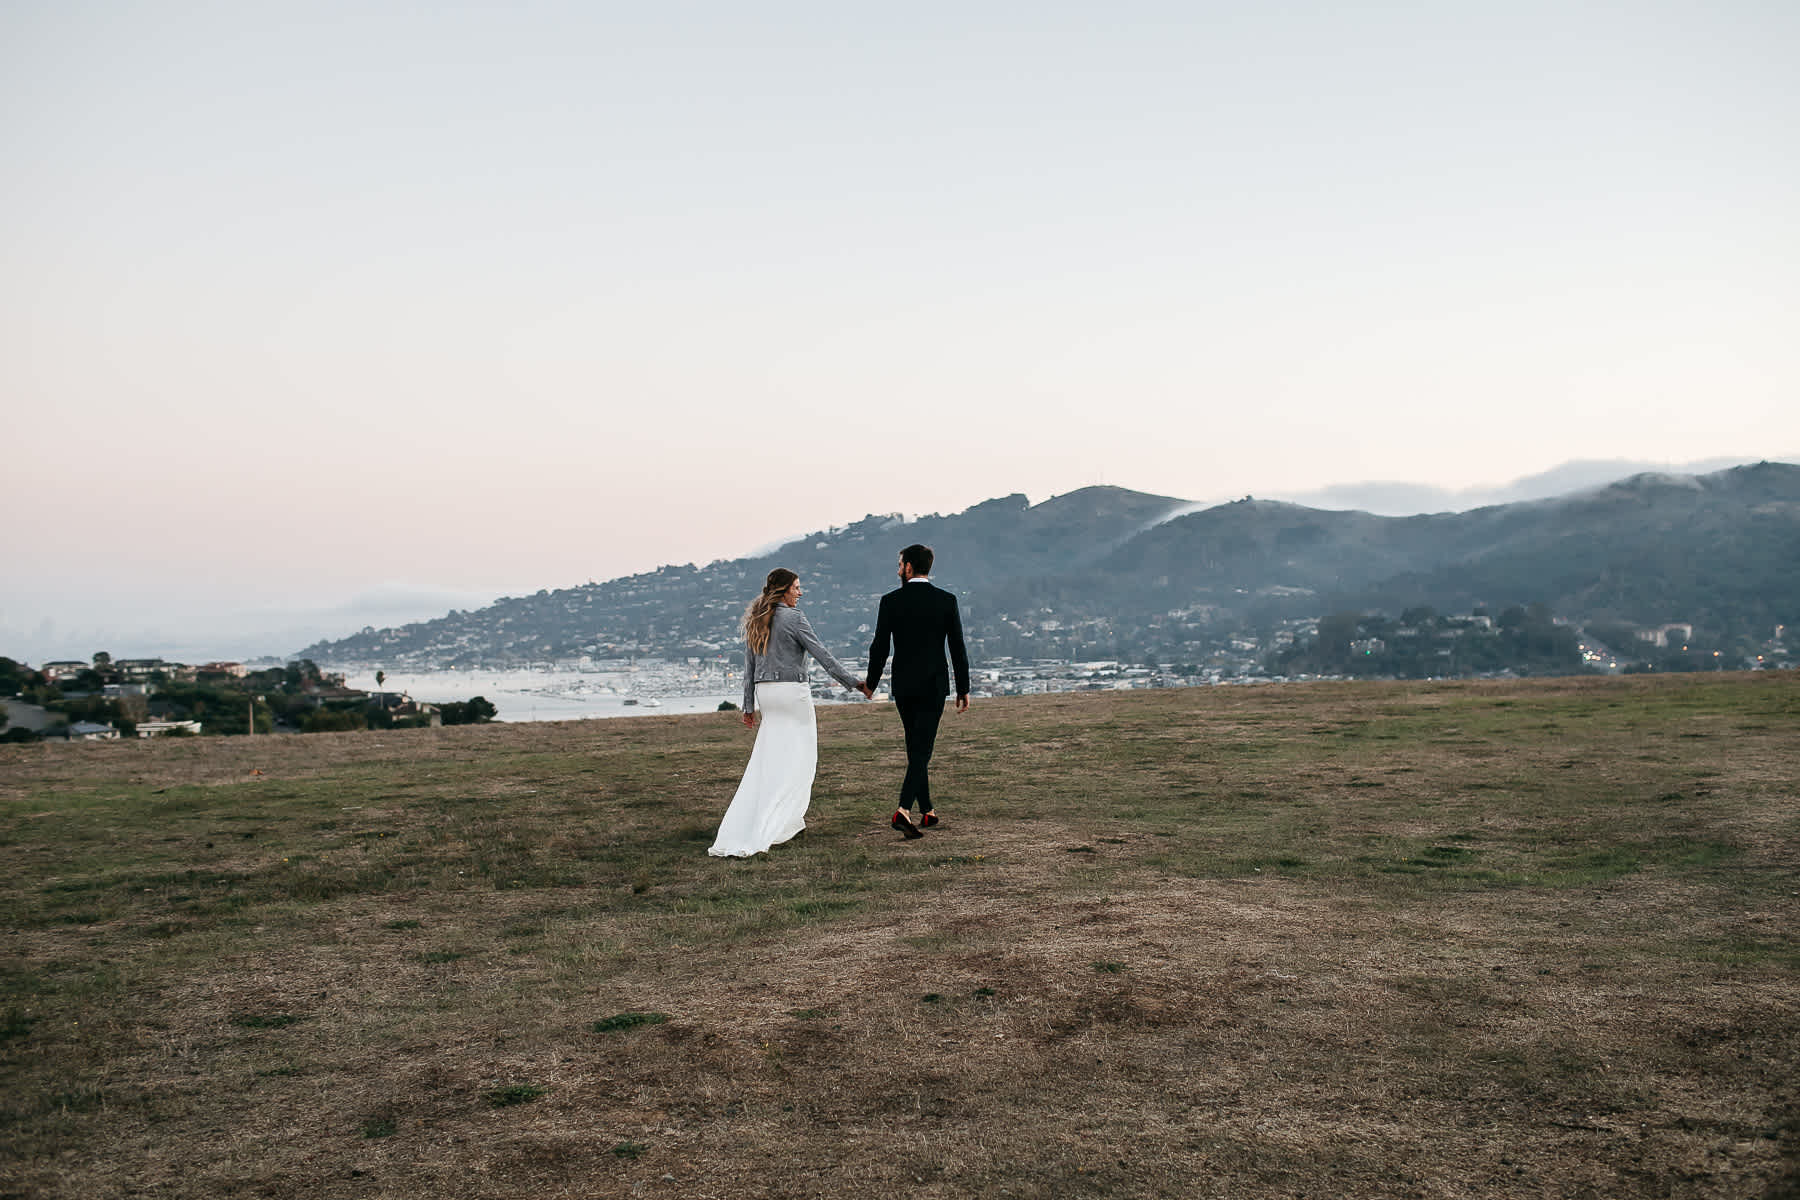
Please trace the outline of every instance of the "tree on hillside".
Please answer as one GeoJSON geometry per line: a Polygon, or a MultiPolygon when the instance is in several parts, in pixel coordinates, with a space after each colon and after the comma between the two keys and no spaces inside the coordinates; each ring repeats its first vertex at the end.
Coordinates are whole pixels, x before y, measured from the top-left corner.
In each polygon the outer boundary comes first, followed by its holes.
{"type": "Polygon", "coordinates": [[[24,689],[30,687],[43,687],[47,682],[40,672],[35,671],[27,666],[8,657],[0,656],[0,695],[18,695],[24,689]]]}
{"type": "Polygon", "coordinates": [[[92,657],[93,668],[97,671],[103,671],[110,667],[112,662],[112,657],[109,652],[102,651],[95,653],[92,657]]]}
{"type": "Polygon", "coordinates": [[[1357,638],[1362,614],[1351,611],[1335,613],[1320,619],[1316,639],[1318,656],[1324,663],[1341,664],[1348,660],[1350,653],[1350,643],[1357,638]]]}

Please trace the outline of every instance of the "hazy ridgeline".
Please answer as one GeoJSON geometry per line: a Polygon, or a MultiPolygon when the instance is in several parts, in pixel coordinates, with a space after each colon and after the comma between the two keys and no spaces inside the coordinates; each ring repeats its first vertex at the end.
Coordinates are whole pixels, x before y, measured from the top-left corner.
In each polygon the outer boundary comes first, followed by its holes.
{"type": "Polygon", "coordinates": [[[680,1196],[1791,1196],[1800,1036],[1800,690],[1789,673],[1479,684],[1329,684],[1060,696],[985,702],[945,723],[935,784],[946,825],[912,844],[882,825],[904,757],[891,711],[853,706],[821,710],[821,770],[808,834],[764,857],[721,863],[704,852],[750,746],[732,714],[320,736],[0,747],[0,886],[9,938],[4,1004],[6,1194],[53,1197],[680,1196]]]}
{"type": "MultiPolygon", "coordinates": [[[[864,650],[878,594],[892,586],[896,551],[914,540],[937,549],[934,577],[963,600],[971,657],[978,663],[1002,658],[1201,663],[1241,635],[1266,636],[1285,621],[1372,610],[1393,618],[1418,607],[1448,614],[1541,605],[1560,618],[1623,630],[1619,652],[1636,650],[1632,629],[1682,622],[1735,666],[1752,659],[1777,625],[1800,626],[1800,465],[1763,463],[1699,476],[1643,475],[1549,500],[1400,518],[1250,499],[1208,507],[1114,487],[1089,487],[1033,505],[1019,494],[911,521],[879,516],[801,537],[765,556],[667,567],[645,574],[500,600],[484,608],[315,644],[300,655],[328,664],[467,666],[651,654],[675,658],[738,651],[741,608],[773,566],[795,569],[806,583],[806,611],[827,645],[851,653],[864,650]]],[[[1442,663],[1424,674],[1461,674],[1442,663]]]]}

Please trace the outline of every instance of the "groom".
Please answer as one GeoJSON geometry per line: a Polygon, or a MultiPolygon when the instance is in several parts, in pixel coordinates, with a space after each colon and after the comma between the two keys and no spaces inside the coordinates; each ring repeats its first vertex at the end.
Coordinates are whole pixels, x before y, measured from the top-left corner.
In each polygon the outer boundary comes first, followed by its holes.
{"type": "Polygon", "coordinates": [[[902,586],[882,597],[863,691],[869,696],[879,682],[892,644],[894,665],[889,689],[903,725],[908,765],[891,825],[910,840],[924,836],[920,828],[938,825],[930,794],[928,768],[951,680],[945,661],[946,643],[955,674],[956,709],[960,714],[968,708],[970,687],[969,668],[956,596],[933,585],[928,578],[934,556],[931,548],[916,543],[900,551],[897,573],[902,586]],[[915,802],[921,812],[918,825],[908,815],[915,802]]]}

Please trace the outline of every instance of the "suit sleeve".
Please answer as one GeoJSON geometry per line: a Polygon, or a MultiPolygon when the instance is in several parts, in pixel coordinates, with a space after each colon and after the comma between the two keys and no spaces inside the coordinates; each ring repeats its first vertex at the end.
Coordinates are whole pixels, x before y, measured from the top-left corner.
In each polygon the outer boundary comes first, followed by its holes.
{"type": "Polygon", "coordinates": [[[950,600],[946,635],[955,678],[955,690],[958,697],[968,696],[970,689],[970,672],[958,602],[953,595],[950,600]]]}
{"type": "Polygon", "coordinates": [[[891,636],[889,599],[885,595],[879,605],[876,629],[870,646],[868,670],[864,680],[872,690],[879,682],[888,657],[891,636]]]}
{"type": "Polygon", "coordinates": [[[795,610],[795,622],[794,634],[806,652],[810,653],[840,684],[853,690],[861,683],[823,646],[804,615],[795,610]]]}
{"type": "Polygon", "coordinates": [[[756,653],[747,646],[745,651],[744,688],[742,711],[748,713],[754,711],[754,693],[755,687],[756,653]]]}

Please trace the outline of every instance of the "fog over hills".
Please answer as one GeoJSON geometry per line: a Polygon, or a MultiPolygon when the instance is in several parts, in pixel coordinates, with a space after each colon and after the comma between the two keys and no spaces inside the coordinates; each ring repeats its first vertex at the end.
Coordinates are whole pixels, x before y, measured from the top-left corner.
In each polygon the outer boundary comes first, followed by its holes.
{"type": "MultiPolygon", "coordinates": [[[[1336,485],[1308,492],[1278,492],[1271,497],[1317,508],[1358,510],[1388,516],[1467,511],[1474,508],[1561,496],[1646,473],[1683,474],[1707,474],[1759,461],[1759,457],[1728,457],[1673,463],[1618,459],[1575,460],[1504,484],[1458,489],[1396,481],[1369,481],[1336,485]]],[[[1776,456],[1776,461],[1800,462],[1800,453],[1776,456]]]]}
{"type": "Polygon", "coordinates": [[[1565,617],[1642,625],[1688,621],[1721,634],[1744,634],[1800,619],[1800,466],[1767,462],[1701,474],[1644,473],[1557,497],[1399,517],[1250,498],[1210,507],[1114,487],[1085,488],[1032,506],[1022,494],[997,498],[948,516],[872,515],[848,526],[815,532],[766,554],[709,564],[669,566],[645,574],[500,601],[474,611],[314,644],[300,653],[323,663],[446,666],[596,657],[736,653],[738,616],[768,570],[779,564],[800,571],[807,591],[805,609],[827,643],[847,654],[861,653],[879,594],[893,586],[894,555],[907,542],[926,542],[940,555],[934,578],[964,597],[973,655],[984,658],[1179,655],[1224,630],[1349,609],[1430,606],[1447,612],[1543,603],[1565,617]]]}

